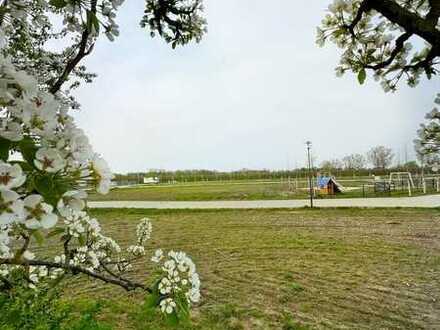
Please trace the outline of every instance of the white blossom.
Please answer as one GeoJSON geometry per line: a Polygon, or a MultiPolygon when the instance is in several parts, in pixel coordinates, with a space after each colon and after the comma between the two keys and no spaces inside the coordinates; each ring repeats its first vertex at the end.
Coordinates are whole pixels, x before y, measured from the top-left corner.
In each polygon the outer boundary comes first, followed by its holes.
{"type": "Polygon", "coordinates": [[[34,289],[36,289],[36,285],[43,279],[49,275],[48,267],[44,266],[30,266],[29,269],[29,277],[30,283],[28,284],[29,288],[34,289]]]}
{"type": "Polygon", "coordinates": [[[6,63],[7,65],[6,70],[7,74],[11,76],[27,95],[29,97],[33,97],[37,95],[38,93],[38,85],[37,80],[33,77],[29,75],[24,71],[18,71],[14,70],[12,66],[8,63],[6,63]]]}
{"type": "Polygon", "coordinates": [[[22,129],[21,125],[17,122],[6,119],[2,119],[0,123],[0,136],[6,139],[16,142],[22,140],[23,136],[22,129]]]}
{"type": "MultiPolygon", "coordinates": [[[[9,227],[1,226],[0,227],[0,258],[8,258],[12,257],[12,254],[9,245],[10,241],[9,232],[9,227]]],[[[5,271],[4,268],[3,271],[5,271]]],[[[1,272],[1,267],[0,270],[1,272]]]]}
{"type": "Polygon", "coordinates": [[[97,191],[101,194],[106,194],[109,192],[111,185],[111,181],[114,177],[107,164],[104,159],[97,154],[95,154],[91,162],[91,167],[95,176],[98,180],[97,191]]]}
{"type": "Polygon", "coordinates": [[[167,299],[163,299],[160,303],[161,312],[169,314],[173,313],[173,312],[176,307],[176,303],[170,298],[165,298],[167,299]]]}
{"type": "Polygon", "coordinates": [[[27,250],[22,254],[24,255],[22,255],[24,259],[28,260],[32,260],[35,259],[35,254],[32,252],[28,250],[27,250]]]}
{"type": "Polygon", "coordinates": [[[69,191],[63,194],[62,198],[58,201],[57,208],[61,215],[68,217],[74,213],[79,212],[83,210],[86,204],[85,200],[87,197],[87,193],[82,190],[77,190],[73,191],[69,191]]]}
{"type": "Polygon", "coordinates": [[[35,194],[27,196],[24,200],[24,208],[25,226],[30,229],[38,229],[42,228],[47,229],[52,228],[57,223],[58,217],[53,211],[53,207],[48,204],[43,202],[43,196],[35,194]]]}
{"type": "Polygon", "coordinates": [[[163,257],[163,253],[162,249],[157,249],[154,254],[152,258],[151,257],[151,261],[156,262],[154,263],[159,263],[162,259],[164,256],[163,257]]]}
{"type": "Polygon", "coordinates": [[[21,167],[17,164],[12,165],[4,162],[0,160],[0,189],[11,189],[19,187],[25,182],[26,178],[22,171],[21,167]]]}
{"type": "Polygon", "coordinates": [[[127,248],[128,253],[133,254],[135,256],[140,256],[145,254],[145,248],[142,246],[132,245],[127,248]]]}
{"type": "MultiPolygon", "coordinates": [[[[159,282],[158,289],[161,294],[168,297],[172,297],[179,292],[184,292],[185,295],[189,304],[198,302],[200,299],[200,280],[194,262],[183,252],[177,252],[171,251],[167,253],[167,258],[163,260],[161,268],[164,274],[164,275],[159,282]]],[[[153,262],[159,262],[163,259],[162,250],[157,250],[152,258],[153,262]]]]}
{"type": "Polygon", "coordinates": [[[138,245],[141,246],[145,245],[145,242],[150,239],[152,231],[152,225],[149,218],[143,218],[137,226],[136,230],[137,240],[138,245]]]}
{"type": "MultiPolygon", "coordinates": [[[[29,288],[35,289],[44,284],[44,278],[59,279],[63,274],[72,273],[68,266],[77,266],[88,271],[99,274],[107,272],[107,276],[120,277],[132,267],[132,261],[146,254],[146,243],[152,235],[152,224],[148,218],[142,219],[136,228],[136,243],[123,250],[114,239],[105,235],[97,219],[91,217],[87,212],[86,206],[87,190],[93,188],[100,193],[106,193],[110,190],[113,174],[104,159],[94,152],[84,131],[77,127],[70,111],[78,105],[71,97],[67,89],[62,89],[55,93],[46,90],[53,77],[47,72],[65,64],[66,55],[76,51],[75,46],[68,47],[59,54],[43,52],[37,62],[27,65],[34,60],[22,58],[13,59],[3,54],[9,54],[6,48],[18,26],[24,31],[36,31],[40,28],[49,26],[50,20],[45,13],[54,10],[55,4],[44,1],[34,2],[42,8],[44,13],[27,11],[30,0],[15,0],[7,3],[0,29],[0,137],[13,142],[8,152],[19,159],[17,163],[10,161],[8,155],[3,155],[6,160],[0,160],[0,259],[9,258],[25,261],[47,259],[37,256],[37,251],[32,244],[24,249],[22,243],[31,238],[46,234],[45,230],[53,228],[60,221],[60,226],[50,231],[50,235],[59,235],[65,252],[54,257],[55,269],[42,266],[20,266],[0,265],[0,276],[8,277],[14,268],[22,269],[26,274],[29,288]],[[40,178],[47,179],[47,187],[41,184],[40,178]]],[[[162,273],[159,285],[162,293],[166,295],[160,302],[160,308],[165,313],[172,314],[178,307],[174,295],[183,292],[189,303],[198,301],[200,296],[200,281],[192,260],[183,252],[169,252],[165,257],[159,248],[150,260],[158,264],[162,273]]],[[[72,31],[71,37],[76,43],[84,31],[89,11],[84,9],[89,6],[72,1],[56,9],[56,14],[60,14],[62,19],[61,35],[67,35],[72,31]]],[[[110,41],[119,35],[119,28],[115,21],[116,9],[122,4],[122,0],[102,0],[96,14],[100,25],[110,41]]],[[[90,31],[90,42],[94,42],[99,34],[94,26],[95,31],[90,31]]]]}
{"type": "Polygon", "coordinates": [[[34,163],[37,168],[41,170],[49,173],[53,173],[57,172],[61,170],[66,166],[66,162],[59,153],[56,149],[40,148],[37,152],[35,157],[34,163]]]}
{"type": "Polygon", "coordinates": [[[15,222],[21,222],[24,216],[24,204],[19,195],[15,191],[9,190],[0,190],[0,226],[7,225],[11,224],[15,222]]]}

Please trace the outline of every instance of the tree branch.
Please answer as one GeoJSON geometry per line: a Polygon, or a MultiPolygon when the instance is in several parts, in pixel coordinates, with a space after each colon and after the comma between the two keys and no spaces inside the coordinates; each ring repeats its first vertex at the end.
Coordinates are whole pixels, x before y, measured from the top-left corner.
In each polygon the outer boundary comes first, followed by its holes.
{"type": "Polygon", "coordinates": [[[438,20],[440,16],[440,2],[437,0],[429,0],[430,7],[431,7],[429,12],[428,13],[425,17],[425,19],[429,21],[435,27],[437,24],[438,20]]]}
{"type": "Polygon", "coordinates": [[[420,68],[424,68],[426,70],[425,71],[429,69],[432,64],[433,60],[437,57],[439,53],[438,49],[440,48],[438,47],[432,47],[428,54],[427,55],[424,60],[420,61],[415,64],[411,65],[404,66],[404,70],[408,71],[409,70],[416,70],[420,68]]]}
{"type": "Polygon", "coordinates": [[[366,65],[365,68],[376,70],[382,69],[386,67],[392,63],[399,53],[403,50],[405,41],[407,41],[412,35],[413,34],[408,32],[401,35],[401,36],[396,39],[395,47],[392,52],[390,56],[387,60],[382,62],[375,65],[366,65]]]}
{"type": "Polygon", "coordinates": [[[18,250],[17,251],[14,257],[15,260],[20,260],[25,251],[29,248],[31,237],[27,235],[23,234],[21,235],[24,240],[23,246],[18,250]]]}
{"type": "Polygon", "coordinates": [[[356,15],[351,24],[347,26],[347,27],[352,35],[354,38],[355,36],[354,29],[358,23],[359,23],[363,16],[363,15],[372,9],[371,6],[371,0],[364,0],[361,4],[358,10],[356,15]]]}
{"type": "MultiPolygon", "coordinates": [[[[372,9],[376,10],[393,23],[397,24],[403,28],[408,32],[412,32],[428,42],[433,46],[440,44],[440,32],[436,29],[435,25],[431,24],[429,20],[418,15],[398,5],[395,1],[389,0],[365,0],[368,1],[372,9]]],[[[437,3],[431,8],[431,12],[436,15],[438,8],[438,0],[431,0],[430,3],[437,3]]]]}
{"type": "Polygon", "coordinates": [[[67,264],[38,260],[26,260],[24,261],[12,259],[0,259],[0,264],[10,265],[29,266],[44,266],[50,268],[54,268],[63,269],[74,274],[81,273],[100,280],[106,283],[114,284],[123,288],[128,291],[132,291],[137,289],[141,289],[149,293],[152,293],[152,290],[148,287],[142,284],[131,281],[127,279],[118,278],[114,278],[108,277],[98,273],[93,272],[81,267],[67,264]]]}
{"type": "MultiPolygon", "coordinates": [[[[86,49],[90,36],[90,32],[86,26],[81,36],[81,39],[77,47],[79,49],[77,55],[67,62],[66,66],[61,75],[49,89],[50,93],[55,94],[60,90],[62,86],[67,80],[70,74],[75,68],[83,58],[90,54],[94,47],[94,43],[91,44],[88,49],[86,49]]],[[[91,0],[91,7],[90,11],[95,15],[97,11],[97,0],[91,0]]]]}
{"type": "MultiPolygon", "coordinates": [[[[428,14],[424,18],[402,7],[392,0],[364,0],[361,4],[357,12],[357,14],[350,25],[346,26],[354,37],[354,29],[362,18],[364,14],[372,10],[375,10],[385,17],[391,22],[400,26],[408,33],[412,33],[422,38],[433,46],[440,45],[440,31],[436,29],[437,20],[440,15],[440,2],[437,0],[429,0],[431,8],[428,14]]],[[[440,55],[440,53],[437,49],[437,55],[440,55]]]]}

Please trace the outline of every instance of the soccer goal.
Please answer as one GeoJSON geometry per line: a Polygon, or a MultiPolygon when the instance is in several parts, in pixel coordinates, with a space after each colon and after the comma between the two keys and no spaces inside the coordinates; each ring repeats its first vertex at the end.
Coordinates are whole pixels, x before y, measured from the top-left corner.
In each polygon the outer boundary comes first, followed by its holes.
{"type": "Polygon", "coordinates": [[[422,180],[424,181],[422,182],[423,188],[423,193],[426,194],[427,192],[427,183],[429,182],[434,187],[435,184],[435,188],[436,192],[440,192],[440,176],[438,175],[432,175],[430,176],[424,176],[422,180]]]}
{"type": "Polygon", "coordinates": [[[390,173],[389,182],[390,186],[396,182],[406,182],[408,187],[408,193],[410,197],[412,195],[412,191],[415,187],[412,177],[411,173],[409,172],[392,172],[390,173]]]}

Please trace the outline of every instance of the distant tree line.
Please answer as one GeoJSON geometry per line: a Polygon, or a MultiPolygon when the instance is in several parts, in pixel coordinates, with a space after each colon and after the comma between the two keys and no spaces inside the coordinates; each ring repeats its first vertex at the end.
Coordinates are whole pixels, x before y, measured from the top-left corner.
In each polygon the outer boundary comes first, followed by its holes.
{"type": "Polygon", "coordinates": [[[306,178],[308,172],[307,168],[299,168],[301,169],[289,170],[271,170],[267,169],[259,170],[244,169],[228,172],[224,171],[208,170],[202,169],[169,171],[165,170],[150,170],[146,172],[140,172],[115,175],[115,181],[120,182],[128,181],[129,182],[143,182],[143,177],[158,177],[160,182],[187,182],[210,181],[252,180],[278,180],[292,178],[306,178]]]}
{"type": "MultiPolygon", "coordinates": [[[[123,174],[116,174],[115,181],[121,184],[143,183],[144,177],[157,177],[162,183],[175,182],[222,181],[241,180],[299,180],[308,178],[308,168],[304,167],[290,170],[274,170],[264,169],[260,170],[244,169],[229,172],[203,169],[183,170],[170,171],[157,169],[144,172],[138,172],[123,174]]],[[[417,161],[409,161],[403,164],[392,166],[394,158],[394,154],[391,148],[380,146],[376,146],[364,155],[357,153],[348,155],[339,159],[327,160],[322,162],[319,167],[312,168],[313,174],[332,175],[338,177],[358,177],[376,175],[387,175],[392,171],[404,172],[408,171],[414,174],[420,173],[422,168],[417,161]]],[[[425,172],[430,171],[426,167],[425,172]]]]}
{"type": "MultiPolygon", "coordinates": [[[[372,148],[364,155],[357,153],[348,155],[340,159],[326,160],[320,164],[320,170],[326,173],[337,176],[358,175],[374,174],[379,175],[387,174],[392,171],[419,173],[422,169],[418,162],[414,160],[408,161],[402,164],[392,165],[395,155],[392,150],[393,149],[383,146],[377,146],[372,148]]],[[[423,170],[427,171],[430,169],[426,168],[423,170]]]]}

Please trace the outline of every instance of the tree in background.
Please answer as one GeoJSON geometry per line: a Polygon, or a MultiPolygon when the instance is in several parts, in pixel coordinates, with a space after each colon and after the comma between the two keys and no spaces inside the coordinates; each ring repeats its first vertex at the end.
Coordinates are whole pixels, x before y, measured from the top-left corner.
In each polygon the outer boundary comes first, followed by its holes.
{"type": "Polygon", "coordinates": [[[344,157],[343,157],[342,161],[346,170],[350,170],[357,171],[362,169],[365,168],[366,164],[366,160],[364,156],[360,154],[351,154],[344,157]]]}
{"type": "MultiPolygon", "coordinates": [[[[149,305],[159,307],[172,321],[188,316],[190,304],[198,301],[200,296],[200,281],[193,262],[184,252],[163,252],[159,249],[147,258],[157,264],[157,271],[147,281],[135,282],[126,275],[134,263],[147,256],[147,245],[152,232],[152,223],[147,219],[142,219],[136,229],[136,240],[132,245],[122,248],[111,238],[105,235],[98,221],[89,214],[86,207],[87,191],[108,192],[113,175],[105,162],[92,148],[85,133],[76,126],[71,110],[79,107],[79,103],[71,96],[71,91],[83,82],[91,82],[95,75],[87,72],[81,61],[91,54],[100,36],[105,35],[111,42],[119,33],[115,20],[116,14],[124,0],[0,0],[0,291],[15,293],[14,287],[24,287],[30,290],[44,289],[81,275],[122,287],[128,291],[137,289],[143,291],[149,298],[149,305]],[[36,249],[37,244],[47,247],[45,254],[36,249]],[[60,50],[54,50],[53,44],[69,45],[60,50]],[[47,243],[50,236],[60,244],[47,243]]],[[[202,7],[200,0],[147,0],[141,26],[147,28],[152,36],[158,34],[174,47],[194,40],[199,41],[205,30],[205,22],[201,15],[202,7]]]]}
{"type": "MultiPolygon", "coordinates": [[[[416,151],[423,164],[426,164],[433,167],[433,169],[437,171],[439,167],[440,151],[440,113],[436,106],[432,111],[426,115],[427,123],[425,124],[421,124],[420,128],[417,133],[418,133],[418,137],[414,140],[415,146],[416,151]]],[[[438,94],[435,100],[435,104],[440,105],[440,94],[438,94]]]]}
{"type": "Polygon", "coordinates": [[[320,167],[323,171],[328,172],[329,175],[332,175],[331,174],[341,170],[343,168],[343,164],[340,160],[336,159],[332,159],[334,160],[330,160],[324,161],[322,162],[320,167]]]}
{"type": "Polygon", "coordinates": [[[419,163],[418,165],[417,161],[409,161],[405,163],[401,166],[405,171],[413,172],[411,173],[414,173],[421,169],[420,168],[419,163]]]}
{"type": "Polygon", "coordinates": [[[392,161],[394,157],[394,155],[391,148],[389,148],[382,146],[378,146],[373,148],[367,153],[367,158],[374,168],[381,169],[385,169],[389,167],[392,163],[392,161]]]}

